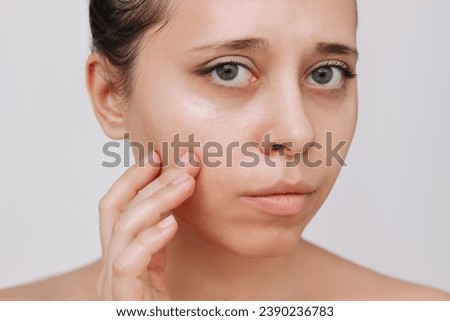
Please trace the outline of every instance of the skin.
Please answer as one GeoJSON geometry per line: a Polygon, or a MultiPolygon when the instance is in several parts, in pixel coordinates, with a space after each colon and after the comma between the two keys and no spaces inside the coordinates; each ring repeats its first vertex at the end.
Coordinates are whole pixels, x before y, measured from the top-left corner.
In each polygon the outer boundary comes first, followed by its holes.
{"type": "Polygon", "coordinates": [[[286,0],[280,1],[195,0],[174,2],[174,11],[169,23],[161,31],[150,30],[145,36],[136,63],[133,91],[129,99],[124,99],[108,86],[105,62],[98,54],[92,54],[87,61],[87,82],[95,114],[105,133],[115,140],[130,132],[133,142],[155,142],[155,150],[145,150],[156,161],[167,162],[169,166],[132,166],[112,187],[100,202],[100,225],[103,256],[101,260],[79,270],[36,284],[0,292],[0,298],[43,299],[170,300],[424,300],[449,299],[449,294],[388,278],[347,261],[303,240],[299,236],[328,196],[342,166],[335,161],[330,165],[286,167],[286,162],[298,155],[313,160],[327,160],[326,152],[307,143],[314,141],[326,146],[325,132],[333,132],[333,142],[347,141],[339,153],[343,158],[347,154],[357,122],[357,84],[355,79],[339,78],[343,73],[336,66],[333,71],[338,80],[331,86],[318,84],[311,79],[312,72],[325,64],[342,64],[355,71],[357,59],[355,52],[317,52],[317,43],[338,44],[356,49],[356,20],[353,0],[286,0]],[[177,166],[175,154],[162,155],[161,142],[171,142],[178,132],[182,142],[192,133],[201,146],[213,140],[225,148],[232,142],[262,142],[267,133],[271,134],[272,145],[278,144],[279,149],[252,148],[261,159],[269,158],[277,165],[271,168],[263,160],[250,169],[238,165],[248,159],[237,149],[233,150],[232,166],[205,166],[205,155],[201,148],[184,156],[197,161],[198,165],[177,166]],[[299,186],[306,183],[310,192],[303,208],[292,216],[272,215],[247,203],[245,197],[278,182],[299,186]],[[221,81],[215,72],[200,76],[199,70],[231,59],[246,66],[239,69],[239,81],[221,81]],[[225,41],[261,37],[267,46],[263,48],[231,48],[192,50],[198,47],[225,41]]]}

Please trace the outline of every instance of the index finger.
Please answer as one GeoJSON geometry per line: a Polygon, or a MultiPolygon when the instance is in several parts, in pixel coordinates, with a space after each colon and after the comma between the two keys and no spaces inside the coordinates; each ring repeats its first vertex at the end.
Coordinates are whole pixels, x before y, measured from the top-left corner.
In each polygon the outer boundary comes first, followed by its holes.
{"type": "Polygon", "coordinates": [[[200,167],[200,158],[194,152],[190,151],[183,155],[178,163],[172,165],[169,169],[164,172],[157,178],[149,184],[140,190],[139,192],[129,204],[131,206],[145,199],[156,192],[176,178],[180,176],[184,173],[186,173],[194,177],[199,173],[200,167]]]}
{"type": "Polygon", "coordinates": [[[99,203],[100,221],[100,233],[103,251],[105,249],[105,245],[111,234],[114,223],[133,198],[147,185],[157,177],[161,169],[161,161],[159,155],[153,150],[148,156],[144,158],[144,162],[138,162],[128,169],[113,184],[107,193],[102,198],[99,203]],[[155,166],[157,164],[160,166],[155,166]]]}

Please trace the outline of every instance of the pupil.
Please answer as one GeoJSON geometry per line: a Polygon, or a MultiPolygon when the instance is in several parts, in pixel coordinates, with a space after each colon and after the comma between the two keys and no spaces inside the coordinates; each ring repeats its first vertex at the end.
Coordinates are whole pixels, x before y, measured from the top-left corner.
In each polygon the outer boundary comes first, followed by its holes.
{"type": "Polygon", "coordinates": [[[326,84],[330,82],[333,78],[333,71],[332,69],[328,67],[326,69],[325,67],[319,69],[313,73],[313,79],[319,84],[326,84]]]}
{"type": "Polygon", "coordinates": [[[232,80],[237,77],[238,71],[238,67],[239,66],[235,65],[227,64],[229,65],[224,65],[218,68],[217,73],[219,77],[223,80],[232,80]]]}

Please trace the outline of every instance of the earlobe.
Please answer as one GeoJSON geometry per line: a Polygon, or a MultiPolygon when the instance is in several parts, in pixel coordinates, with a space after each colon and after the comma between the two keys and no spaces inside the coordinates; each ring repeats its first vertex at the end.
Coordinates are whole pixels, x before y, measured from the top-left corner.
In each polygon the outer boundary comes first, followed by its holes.
{"type": "Polygon", "coordinates": [[[123,135],[126,130],[125,110],[123,107],[123,102],[119,96],[111,87],[108,81],[108,71],[105,60],[97,53],[92,53],[88,58],[86,64],[86,83],[91,102],[95,115],[101,126],[104,132],[109,138],[117,140],[122,139],[123,135]]]}

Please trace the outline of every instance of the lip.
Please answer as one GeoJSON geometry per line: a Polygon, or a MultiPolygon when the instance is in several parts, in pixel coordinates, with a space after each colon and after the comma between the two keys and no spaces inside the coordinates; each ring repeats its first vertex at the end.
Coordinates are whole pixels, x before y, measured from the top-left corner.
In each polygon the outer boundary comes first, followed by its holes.
{"type": "Polygon", "coordinates": [[[304,182],[299,182],[295,184],[287,184],[283,182],[277,182],[275,185],[257,190],[241,197],[242,200],[249,205],[257,209],[266,213],[278,216],[291,216],[296,215],[307,208],[314,192],[314,188],[304,182]]]}

